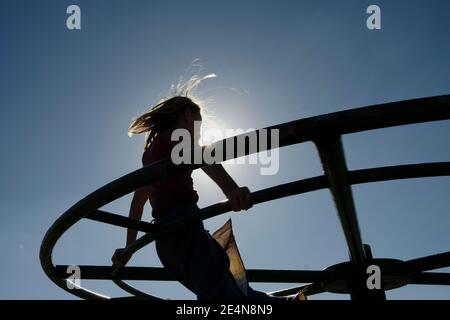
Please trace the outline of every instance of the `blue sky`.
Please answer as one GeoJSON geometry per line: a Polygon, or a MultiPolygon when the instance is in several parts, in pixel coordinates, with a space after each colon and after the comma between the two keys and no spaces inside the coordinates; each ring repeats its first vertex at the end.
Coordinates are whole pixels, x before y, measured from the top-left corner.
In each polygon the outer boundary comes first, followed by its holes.
{"type": "MultiPolygon", "coordinates": [[[[211,99],[207,109],[221,128],[258,128],[297,119],[366,105],[450,93],[450,51],[450,3],[446,1],[170,1],[1,1],[0,6],[0,140],[2,151],[0,171],[0,240],[3,250],[0,271],[0,299],[72,299],[71,295],[56,287],[42,272],[38,257],[40,243],[46,231],[56,218],[78,200],[110,181],[140,167],[143,137],[127,137],[126,130],[131,120],[159,99],[195,59],[201,59],[206,72],[216,73],[218,77],[203,83],[203,95],[211,99]],[[70,31],[66,28],[66,7],[78,3],[82,13],[82,30],[70,31]],[[366,9],[371,3],[381,6],[382,30],[371,31],[366,28],[366,9]]],[[[348,258],[344,237],[328,189],[255,206],[245,214],[227,214],[205,222],[207,229],[213,231],[231,216],[243,259],[247,268],[304,269],[319,270],[348,258]]],[[[409,259],[450,250],[449,178],[441,177],[360,185],[353,188],[363,240],[371,245],[375,257],[409,259]]],[[[448,141],[450,126],[448,121],[379,130],[343,136],[349,169],[422,162],[449,161],[448,141]]],[[[66,233],[55,248],[54,261],[60,264],[108,264],[115,248],[124,246],[125,230],[83,220],[66,233]]],[[[321,174],[317,153],[311,143],[282,148],[280,155],[280,170],[276,176],[260,176],[258,165],[224,165],[237,182],[254,190],[321,174]]],[[[450,288],[437,286],[409,286],[386,293],[389,299],[449,299],[450,288]]],[[[223,200],[224,196],[202,172],[194,172],[201,207],[223,200]]],[[[174,283],[134,283],[149,292],[172,298],[195,298],[187,290],[174,283]]],[[[150,245],[133,258],[131,265],[160,266],[154,247],[150,245]]],[[[121,291],[106,281],[85,281],[81,285],[111,295],[122,295],[121,291]]],[[[129,195],[105,207],[109,210],[126,215],[130,200],[129,195]]],[[[271,290],[285,287],[281,285],[256,284],[256,289],[271,290]]],[[[313,297],[319,299],[344,299],[348,296],[325,294],[313,297]]],[[[144,218],[151,218],[148,206],[144,218]]]]}

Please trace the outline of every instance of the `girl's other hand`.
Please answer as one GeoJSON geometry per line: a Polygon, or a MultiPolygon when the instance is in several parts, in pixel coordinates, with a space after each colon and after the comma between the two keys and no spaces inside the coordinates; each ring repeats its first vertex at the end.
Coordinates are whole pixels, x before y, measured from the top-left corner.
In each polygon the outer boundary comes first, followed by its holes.
{"type": "Polygon", "coordinates": [[[124,255],[123,251],[124,253],[125,248],[120,248],[115,250],[114,254],[111,259],[113,264],[113,266],[112,273],[115,274],[119,268],[120,268],[127,264],[127,263],[130,259],[132,257],[128,255],[124,255]]]}

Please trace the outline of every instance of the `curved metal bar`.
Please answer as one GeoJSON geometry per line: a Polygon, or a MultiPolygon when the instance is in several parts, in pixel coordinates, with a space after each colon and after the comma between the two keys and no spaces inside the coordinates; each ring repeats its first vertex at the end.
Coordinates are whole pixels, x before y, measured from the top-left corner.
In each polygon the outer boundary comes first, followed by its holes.
{"type": "MultiPolygon", "coordinates": [[[[415,164],[366,169],[357,170],[349,172],[349,179],[352,184],[357,184],[398,179],[416,178],[421,177],[450,175],[450,162],[436,162],[438,163],[415,164]]],[[[327,184],[325,177],[320,176],[275,186],[252,193],[252,198],[255,204],[321,189],[326,188],[327,184]]],[[[155,272],[165,272],[161,270],[156,271],[157,268],[145,268],[145,272],[132,266],[127,274],[133,274],[134,278],[125,278],[128,280],[148,280],[150,275],[152,280],[171,280],[170,276],[157,275],[155,272]]],[[[206,219],[229,211],[228,204],[224,202],[202,209],[200,219],[206,219]]],[[[157,232],[143,236],[127,248],[127,253],[134,253],[154,240],[152,236],[157,238],[157,232]]],[[[96,278],[92,278],[92,273],[88,271],[87,279],[108,279],[110,276],[110,267],[105,267],[104,272],[102,276],[97,273],[96,278]]],[[[172,231],[190,222],[181,222],[178,226],[174,226],[172,231]]],[[[132,287],[122,282],[121,289],[132,287]]],[[[317,281],[317,279],[304,279],[305,282],[312,282],[317,281]]],[[[144,298],[145,293],[140,291],[141,293],[140,297],[144,298]]],[[[124,271],[131,267],[126,267],[120,270],[124,271]]],[[[156,231],[157,225],[151,225],[156,231]]],[[[86,277],[86,272],[83,268],[82,272],[86,277]]],[[[129,224],[120,226],[127,227],[129,224]]],[[[144,231],[136,227],[137,230],[144,231]]],[[[128,290],[125,291],[132,293],[128,290]]]]}
{"type": "MultiPolygon", "coordinates": [[[[348,178],[351,184],[357,184],[405,179],[442,176],[446,176],[450,175],[450,162],[435,162],[431,163],[412,164],[365,169],[356,170],[348,172],[348,178]]],[[[311,178],[305,179],[282,184],[262,190],[256,192],[252,194],[253,200],[257,203],[265,202],[282,198],[314,191],[329,187],[324,175],[311,178]]],[[[158,226],[150,223],[135,220],[116,214],[100,210],[96,210],[84,217],[87,219],[148,233],[158,232],[158,226]]]]}
{"type": "Polygon", "coordinates": [[[309,296],[325,292],[324,288],[323,287],[320,283],[311,283],[311,284],[300,286],[285,289],[277,291],[270,292],[267,294],[280,297],[283,296],[287,296],[296,294],[300,291],[301,291],[307,296],[309,296]]]}
{"type": "MultiPolygon", "coordinates": [[[[439,162],[439,163],[415,164],[350,171],[349,176],[351,183],[357,184],[395,179],[415,178],[420,177],[450,175],[450,162],[439,162]]],[[[272,187],[252,193],[252,197],[254,204],[265,202],[285,197],[322,189],[327,187],[327,183],[324,176],[319,176],[272,187]]],[[[206,219],[230,211],[228,203],[222,202],[202,209],[200,219],[206,219]]],[[[134,253],[138,250],[152,241],[157,237],[157,233],[145,235],[127,248],[127,253],[134,253]]],[[[87,276],[83,268],[82,273],[85,279],[110,279],[110,267],[105,267],[107,271],[100,278],[97,273],[96,278],[92,278],[88,272],[87,276]]],[[[145,280],[142,273],[138,272],[134,267],[126,267],[121,269],[121,273],[130,268],[131,274],[136,276],[131,280],[145,280]]],[[[54,269],[59,278],[64,277],[67,266],[57,267],[54,269]]],[[[158,280],[169,280],[171,277],[155,277],[154,273],[151,279],[158,280]]],[[[174,226],[172,231],[191,221],[181,221],[180,225],[174,226]]],[[[132,287],[124,283],[120,288],[128,287],[132,287]]],[[[120,226],[125,227],[132,227],[128,223],[120,226]]],[[[90,299],[100,297],[88,295],[90,299]]],[[[147,268],[146,273],[151,270],[156,268],[147,268]]],[[[157,226],[148,224],[156,230],[157,226]]],[[[137,226],[133,226],[138,230],[143,231],[137,226]]],[[[141,297],[148,294],[142,292],[141,297]]],[[[101,222],[107,222],[105,218],[101,222]]],[[[114,217],[119,215],[112,214],[114,217]]],[[[80,289],[75,291],[79,293],[80,289]]],[[[125,219],[130,218],[121,217],[125,219]]]]}
{"type": "MultiPolygon", "coordinates": [[[[394,126],[424,122],[450,119],[450,95],[441,96],[403,101],[343,111],[325,115],[298,120],[270,127],[264,128],[265,130],[278,129],[280,134],[279,147],[321,138],[325,136],[338,135],[394,126]]],[[[207,163],[174,165],[168,157],[150,166],[132,172],[106,185],[85,197],[70,208],[54,222],[45,235],[40,248],[40,259],[43,270],[52,281],[63,289],[68,290],[63,279],[53,277],[54,269],[52,258],[52,251],[57,241],[71,226],[97,209],[125,195],[154,181],[167,178],[190,170],[194,170],[203,167],[207,163]]],[[[253,150],[246,148],[239,153],[225,157],[223,161],[266,150],[272,147],[253,150]]],[[[262,129],[243,134],[216,142],[214,145],[226,144],[229,140],[240,139],[260,133],[262,129]]],[[[82,289],[69,292],[84,298],[105,298],[104,296],[93,294],[86,290],[82,289]]],[[[228,211],[228,206],[219,205],[218,209],[228,211]]]]}
{"type": "MultiPolygon", "coordinates": [[[[394,166],[357,170],[349,172],[349,179],[352,184],[361,184],[371,182],[383,181],[412,178],[439,176],[450,176],[450,162],[438,162],[436,163],[417,164],[394,166]],[[376,179],[377,175],[379,179],[376,179]]],[[[289,196],[301,194],[326,188],[328,184],[324,176],[320,176],[287,183],[257,191],[251,194],[252,201],[253,205],[278,199],[289,196]]],[[[125,254],[133,254],[143,247],[157,239],[157,238],[195,221],[208,219],[230,211],[228,202],[222,202],[203,208],[197,217],[190,217],[184,218],[171,225],[163,227],[158,231],[144,235],[128,246],[125,250],[125,254]]]]}
{"type": "Polygon", "coordinates": [[[377,168],[363,169],[351,171],[348,172],[348,176],[351,184],[359,184],[375,182],[389,181],[402,179],[421,178],[427,177],[450,176],[450,162],[433,162],[431,163],[426,163],[412,164],[389,166],[381,167],[377,168]]]}
{"type": "Polygon", "coordinates": [[[69,280],[55,277],[51,277],[53,278],[50,278],[53,282],[66,291],[80,298],[87,300],[108,300],[111,298],[109,297],[90,290],[81,286],[76,285],[72,282],[70,287],[69,284],[69,280]]]}
{"type": "Polygon", "coordinates": [[[148,294],[129,285],[128,284],[121,280],[112,280],[118,287],[127,292],[138,298],[149,300],[164,300],[164,299],[148,294]]]}

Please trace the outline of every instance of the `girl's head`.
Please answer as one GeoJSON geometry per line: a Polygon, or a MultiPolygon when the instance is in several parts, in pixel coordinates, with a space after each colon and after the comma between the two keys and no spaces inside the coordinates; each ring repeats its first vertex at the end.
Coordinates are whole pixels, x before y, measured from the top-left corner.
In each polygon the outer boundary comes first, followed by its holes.
{"type": "Polygon", "coordinates": [[[176,96],[159,103],[133,121],[128,130],[128,135],[136,134],[147,133],[147,136],[145,148],[149,146],[158,133],[169,127],[186,128],[192,133],[193,133],[195,121],[201,121],[201,109],[199,105],[193,102],[190,98],[183,96],[176,96]]]}
{"type": "Polygon", "coordinates": [[[201,101],[203,106],[206,101],[198,96],[197,91],[200,84],[206,79],[214,78],[217,76],[214,73],[203,76],[197,74],[202,70],[200,59],[195,59],[192,63],[192,67],[198,68],[198,72],[194,73],[190,78],[185,81],[182,76],[176,85],[172,84],[168,97],[162,100],[156,105],[133,121],[128,130],[128,135],[144,133],[147,133],[145,149],[149,146],[158,133],[168,128],[184,128],[190,131],[193,136],[199,135],[199,132],[194,132],[194,129],[200,129],[195,126],[195,121],[202,121],[200,105],[193,101],[201,101]]]}

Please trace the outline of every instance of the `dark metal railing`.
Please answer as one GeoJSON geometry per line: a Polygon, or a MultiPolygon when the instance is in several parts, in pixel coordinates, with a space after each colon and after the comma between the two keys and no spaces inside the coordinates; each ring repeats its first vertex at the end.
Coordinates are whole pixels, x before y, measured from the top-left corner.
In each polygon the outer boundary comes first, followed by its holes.
{"type": "MultiPolygon", "coordinates": [[[[267,188],[252,193],[252,203],[256,204],[326,188],[331,190],[349,250],[350,262],[329,267],[322,271],[282,270],[248,270],[249,281],[296,283],[308,283],[308,285],[277,291],[274,295],[292,294],[302,288],[310,295],[326,291],[348,293],[355,299],[384,299],[384,291],[410,283],[440,285],[450,285],[450,275],[445,273],[431,273],[427,271],[450,266],[450,252],[430,256],[404,262],[399,260],[373,259],[368,246],[363,244],[350,185],[388,180],[450,175],[450,162],[442,162],[406,165],[348,171],[340,137],[345,134],[403,125],[450,119],[450,95],[445,95],[390,103],[342,111],[294,121],[265,128],[279,130],[279,147],[310,141],[316,144],[324,170],[324,175],[267,188]],[[369,262],[383,265],[384,288],[378,292],[371,292],[363,285],[361,276],[369,262]],[[339,288],[336,283],[341,283],[339,288]]],[[[133,253],[158,238],[196,220],[203,220],[231,211],[228,202],[222,202],[202,209],[198,216],[181,219],[175,223],[162,227],[99,210],[103,206],[154,181],[168,178],[186,171],[200,168],[208,164],[175,165],[167,158],[150,166],[139,169],[108,184],[85,197],[70,208],[49,228],[41,244],[40,259],[43,270],[53,282],[68,292],[85,299],[103,299],[108,298],[84,288],[70,290],[67,285],[67,266],[54,266],[52,259],[52,251],[61,235],[80,220],[84,218],[121,227],[142,231],[147,233],[126,248],[126,253],[133,253]]],[[[133,288],[121,280],[173,280],[163,268],[124,267],[113,277],[110,266],[80,266],[82,279],[111,279],[123,289],[134,296],[147,299],[158,298],[133,288]]],[[[266,150],[247,148],[223,159],[227,160],[266,150]]],[[[226,144],[231,139],[241,139],[259,132],[260,130],[225,139],[214,144],[226,144]]]]}

